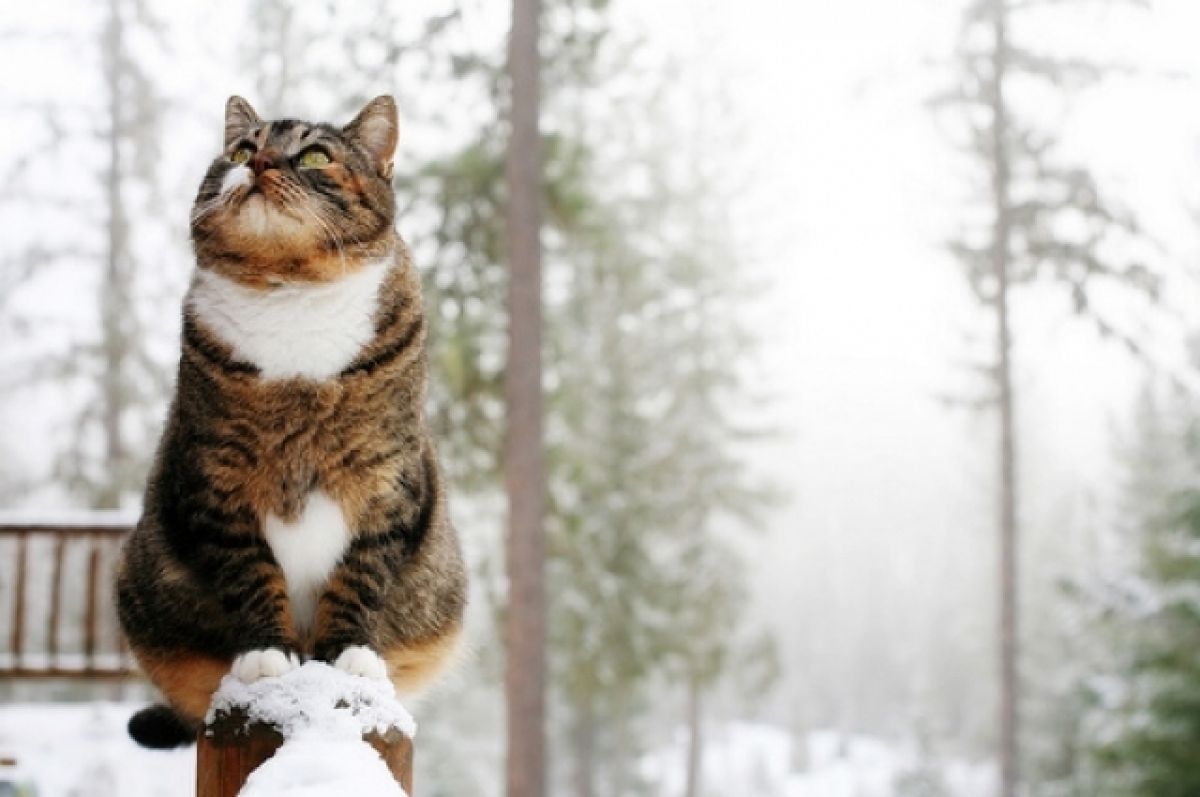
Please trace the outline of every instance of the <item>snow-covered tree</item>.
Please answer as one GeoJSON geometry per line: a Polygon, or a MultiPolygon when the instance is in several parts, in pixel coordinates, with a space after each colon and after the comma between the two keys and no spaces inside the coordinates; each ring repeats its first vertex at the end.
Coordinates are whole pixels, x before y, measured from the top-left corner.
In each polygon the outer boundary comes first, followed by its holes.
{"type": "Polygon", "coordinates": [[[965,134],[964,149],[977,167],[979,195],[961,234],[950,243],[975,297],[991,316],[994,327],[993,344],[978,368],[986,381],[985,395],[977,403],[996,411],[997,473],[996,509],[1000,572],[998,640],[1000,684],[998,749],[1001,772],[1001,795],[1014,796],[1021,778],[1019,764],[1021,628],[1018,619],[1020,508],[1018,497],[1018,407],[1014,383],[1013,304],[1020,288],[1040,284],[1062,293],[1072,311],[1090,321],[1103,336],[1115,337],[1136,350],[1135,337],[1113,324],[1096,297],[1112,287],[1154,298],[1158,284],[1144,264],[1131,258],[1129,244],[1140,232],[1130,212],[1104,191],[1092,171],[1064,155],[1054,132],[1034,122],[1028,105],[1101,80],[1106,70],[1090,60],[1037,51],[1020,43],[1018,23],[1037,24],[1036,15],[1061,4],[1010,0],[969,0],[963,13],[953,88],[936,99],[957,112],[965,134]]]}
{"type": "MultiPolygon", "coordinates": [[[[571,787],[575,794],[628,793],[637,787],[636,763],[647,717],[665,714],[652,698],[666,688],[684,709],[675,719],[688,721],[697,754],[704,698],[718,681],[757,652],[768,666],[773,653],[744,619],[746,595],[740,538],[764,507],[770,491],[751,482],[737,453],[748,432],[732,410],[747,401],[741,379],[754,344],[742,322],[748,254],[740,250],[726,212],[727,187],[710,166],[717,158],[706,136],[684,124],[661,123],[651,134],[635,120],[681,95],[679,84],[666,77],[636,85],[608,80],[596,87],[605,113],[591,113],[593,98],[562,97],[552,108],[559,135],[552,146],[570,157],[556,174],[573,177],[553,198],[551,216],[566,220],[549,249],[550,395],[552,594],[562,598],[552,607],[556,677],[563,699],[571,787]]],[[[629,56],[628,46],[613,40],[598,48],[591,67],[603,75],[629,56]]],[[[672,75],[669,63],[656,74],[672,75]]]]}
{"type": "Polygon", "coordinates": [[[1127,550],[1124,568],[1109,575],[1092,602],[1103,611],[1094,629],[1105,645],[1094,675],[1080,685],[1088,698],[1081,755],[1091,790],[1080,789],[1077,794],[1119,795],[1123,797],[1190,795],[1200,790],[1200,776],[1195,765],[1200,739],[1200,494],[1200,417],[1192,397],[1174,387],[1147,387],[1138,405],[1128,463],[1125,521],[1121,530],[1127,550]]]}
{"type": "Polygon", "coordinates": [[[167,389],[162,347],[156,347],[147,310],[184,246],[149,252],[154,229],[163,229],[161,172],[157,167],[162,152],[161,125],[165,108],[147,53],[161,47],[163,30],[146,0],[107,0],[79,10],[78,26],[46,35],[94,64],[97,80],[84,97],[47,96],[23,102],[22,122],[37,132],[38,150],[17,161],[7,177],[6,201],[22,203],[30,223],[9,231],[0,273],[4,309],[15,328],[5,339],[4,353],[11,361],[9,390],[52,388],[70,414],[67,424],[56,434],[54,480],[84,506],[114,507],[140,491],[167,389]],[[65,278],[77,292],[67,297],[53,296],[47,286],[65,278]],[[43,194],[28,188],[32,185],[69,185],[70,189],[43,194]]]}

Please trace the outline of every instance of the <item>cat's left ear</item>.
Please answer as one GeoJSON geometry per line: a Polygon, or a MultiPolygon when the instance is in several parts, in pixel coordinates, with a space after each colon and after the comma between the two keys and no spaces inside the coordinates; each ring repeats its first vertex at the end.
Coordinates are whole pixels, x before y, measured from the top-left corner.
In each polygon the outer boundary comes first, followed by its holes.
{"type": "Polygon", "coordinates": [[[343,134],[360,144],[366,151],[379,175],[389,180],[392,176],[394,155],[398,139],[398,115],[395,99],[387,94],[371,100],[354,119],[343,128],[343,134]]]}

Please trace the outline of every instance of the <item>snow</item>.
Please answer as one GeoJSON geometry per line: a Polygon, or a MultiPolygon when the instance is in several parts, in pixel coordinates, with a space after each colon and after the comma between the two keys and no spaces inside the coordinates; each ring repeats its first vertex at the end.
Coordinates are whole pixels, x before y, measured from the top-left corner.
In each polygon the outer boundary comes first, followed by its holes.
{"type": "Polygon", "coordinates": [[[226,675],[213,699],[207,718],[211,723],[217,713],[241,709],[253,720],[275,726],[287,739],[304,730],[316,730],[333,736],[358,738],[370,732],[384,733],[394,728],[410,738],[416,735],[416,723],[396,699],[391,681],[351,676],[323,662],[310,661],[280,677],[263,679],[247,684],[232,675],[226,675]]]}
{"type": "Polygon", "coordinates": [[[24,651],[18,656],[6,651],[0,653],[0,669],[8,669],[25,668],[35,670],[45,670],[54,669],[63,671],[83,673],[88,672],[119,672],[134,669],[134,662],[131,657],[116,653],[94,653],[90,655],[82,653],[61,652],[54,654],[24,651]]]}
{"type": "MultiPolygon", "coordinates": [[[[177,797],[194,793],[194,749],[165,752],[142,750],[126,737],[124,726],[130,714],[143,704],[96,703],[92,704],[0,704],[0,757],[16,757],[21,778],[37,783],[39,797],[177,797]]],[[[910,739],[885,740],[874,736],[825,730],[795,738],[781,727],[765,723],[733,722],[706,726],[704,774],[706,793],[756,797],[898,797],[897,780],[923,763],[918,746],[910,739]]],[[[349,736],[332,738],[322,731],[300,729],[300,723],[293,723],[289,742],[254,774],[240,797],[321,797],[328,794],[349,794],[355,797],[395,797],[401,793],[371,749],[349,736]]],[[[989,762],[937,755],[929,761],[949,797],[991,797],[995,792],[995,769],[989,762]]],[[[644,761],[643,773],[652,784],[655,797],[682,797],[686,736],[681,732],[644,761]]],[[[290,675],[298,679],[304,667],[290,675]]]]}
{"type": "Polygon", "coordinates": [[[334,738],[313,729],[306,729],[290,737],[280,749],[251,775],[240,793],[240,797],[342,797],[347,794],[356,797],[404,797],[404,793],[374,749],[356,737],[334,738]]]}
{"type": "MultiPolygon", "coordinates": [[[[892,741],[865,735],[826,730],[809,733],[796,744],[790,734],[775,725],[747,722],[734,722],[707,729],[701,777],[706,794],[738,794],[744,797],[896,797],[900,792],[898,786],[904,778],[926,764],[945,788],[944,793],[956,797],[990,797],[995,791],[994,768],[989,763],[945,757],[924,759],[910,740],[892,741]]],[[[643,774],[658,786],[657,794],[667,797],[681,797],[685,792],[683,779],[687,749],[686,733],[681,729],[668,745],[643,760],[643,774]]]]}
{"type": "Polygon", "coordinates": [[[135,744],[127,735],[125,727],[130,715],[145,704],[98,702],[87,704],[9,704],[0,706],[0,757],[16,759],[17,765],[14,769],[21,781],[36,784],[38,797],[176,797],[193,793],[195,785],[195,751],[191,748],[167,752],[146,750],[135,744]]]}
{"type": "Polygon", "coordinates": [[[115,510],[57,509],[52,510],[40,509],[0,509],[0,526],[25,528],[77,526],[122,530],[132,528],[139,518],[140,510],[136,508],[115,510]]]}
{"type": "Polygon", "coordinates": [[[414,720],[396,699],[391,681],[350,675],[323,662],[311,661],[279,677],[266,678],[247,684],[231,674],[226,676],[214,697],[208,716],[210,723],[219,713],[243,710],[251,720],[272,725],[286,738],[281,748],[250,776],[240,797],[334,797],[353,793],[357,797],[404,797],[401,789],[376,751],[361,739],[364,734],[397,730],[411,738],[417,733],[414,720]]]}

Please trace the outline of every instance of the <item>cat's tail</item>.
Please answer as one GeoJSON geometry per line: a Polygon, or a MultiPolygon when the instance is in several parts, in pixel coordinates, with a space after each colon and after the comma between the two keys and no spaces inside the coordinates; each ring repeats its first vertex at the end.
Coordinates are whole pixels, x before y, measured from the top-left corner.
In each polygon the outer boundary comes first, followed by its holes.
{"type": "Polygon", "coordinates": [[[199,724],[183,716],[167,705],[157,704],[138,711],[130,718],[127,728],[132,739],[144,747],[155,749],[170,749],[190,745],[196,741],[200,728],[199,724]]]}

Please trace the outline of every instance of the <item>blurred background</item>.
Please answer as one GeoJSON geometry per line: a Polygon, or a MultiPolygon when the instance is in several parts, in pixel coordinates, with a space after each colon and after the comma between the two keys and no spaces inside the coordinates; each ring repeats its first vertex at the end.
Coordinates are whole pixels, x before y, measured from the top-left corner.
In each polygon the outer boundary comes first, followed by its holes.
{"type": "MultiPolygon", "coordinates": [[[[551,794],[584,797],[612,795],[826,797],[1200,794],[1200,216],[1200,6],[1192,0],[542,0],[544,275],[551,794]]],[[[431,324],[431,418],[453,489],[451,507],[474,569],[471,655],[438,693],[418,706],[418,788],[423,795],[500,795],[503,758],[503,409],[508,4],[475,0],[304,2],[297,0],[66,0],[5,5],[0,15],[0,113],[6,148],[0,179],[0,795],[178,795],[191,788],[191,753],[143,753],[124,737],[123,721],[150,693],[128,670],[115,630],[108,576],[121,529],[132,523],[175,373],[180,301],[192,271],[186,220],[201,174],[220,146],[224,99],[241,93],[264,115],[347,121],[373,95],[395,93],[403,122],[396,171],[400,229],[422,269],[431,324]]]]}

